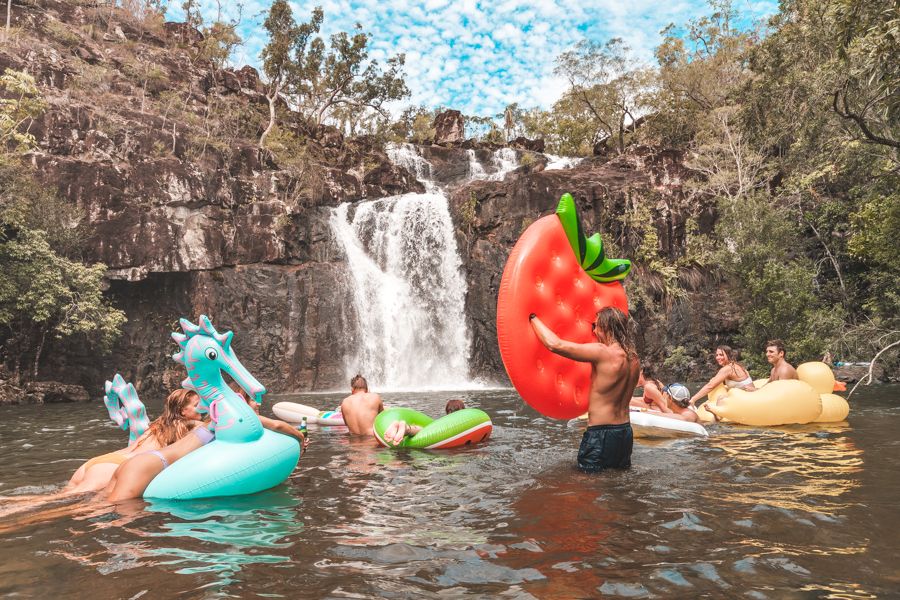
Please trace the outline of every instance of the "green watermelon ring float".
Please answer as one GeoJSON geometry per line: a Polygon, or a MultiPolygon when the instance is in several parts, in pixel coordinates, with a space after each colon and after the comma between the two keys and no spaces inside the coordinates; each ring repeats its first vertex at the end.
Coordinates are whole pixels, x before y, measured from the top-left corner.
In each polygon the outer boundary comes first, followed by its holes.
{"type": "Polygon", "coordinates": [[[492,423],[490,417],[483,411],[473,408],[465,408],[435,419],[415,410],[406,408],[391,408],[382,412],[376,417],[373,427],[373,433],[377,441],[383,446],[394,448],[401,447],[423,449],[447,449],[481,442],[487,439],[492,431],[492,423]],[[411,425],[423,427],[416,435],[406,437],[398,444],[389,444],[385,439],[385,433],[391,424],[401,420],[411,425]]]}
{"type": "Polygon", "coordinates": [[[611,306],[628,313],[627,295],[620,281],[628,274],[632,264],[628,260],[606,258],[599,233],[585,237],[572,195],[566,194],[561,197],[555,214],[543,217],[529,226],[514,246],[503,272],[498,295],[497,312],[497,330],[500,353],[510,381],[526,403],[545,416],[558,419],[572,419],[587,412],[592,365],[557,356],[545,348],[529,325],[529,314],[534,313],[562,338],[577,343],[597,342],[592,325],[599,310],[611,306]]]}

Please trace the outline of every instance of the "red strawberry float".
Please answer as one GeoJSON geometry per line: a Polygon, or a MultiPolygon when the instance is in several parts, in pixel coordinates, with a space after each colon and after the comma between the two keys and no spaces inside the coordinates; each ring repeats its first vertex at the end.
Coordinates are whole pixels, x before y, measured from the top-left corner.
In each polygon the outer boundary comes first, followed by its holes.
{"type": "Polygon", "coordinates": [[[561,338],[578,343],[596,342],[592,327],[597,311],[611,305],[627,313],[627,298],[621,281],[631,269],[630,260],[605,258],[600,234],[585,238],[572,195],[566,194],[561,197],[556,213],[539,219],[526,229],[512,250],[503,273],[497,302],[497,330],[500,353],[509,378],[517,391],[530,406],[545,416],[561,419],[572,419],[587,412],[591,364],[578,362],[553,354],[542,345],[530,326],[529,315],[534,312],[561,338]]]}

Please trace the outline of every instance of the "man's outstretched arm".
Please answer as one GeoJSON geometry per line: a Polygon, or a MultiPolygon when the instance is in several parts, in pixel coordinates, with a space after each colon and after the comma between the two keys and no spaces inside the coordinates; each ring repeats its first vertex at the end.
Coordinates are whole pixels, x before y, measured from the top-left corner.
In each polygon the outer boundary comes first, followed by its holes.
{"type": "Polygon", "coordinates": [[[533,329],[539,339],[546,348],[552,352],[573,360],[581,362],[594,362],[600,359],[602,346],[599,344],[579,344],[562,339],[539,319],[533,312],[529,319],[533,329]]]}

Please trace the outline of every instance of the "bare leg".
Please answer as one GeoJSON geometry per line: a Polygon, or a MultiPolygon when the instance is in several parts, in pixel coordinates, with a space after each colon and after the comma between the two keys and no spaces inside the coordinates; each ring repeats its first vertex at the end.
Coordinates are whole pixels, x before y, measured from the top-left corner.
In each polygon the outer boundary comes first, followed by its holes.
{"type": "Polygon", "coordinates": [[[408,425],[405,421],[399,420],[390,424],[386,430],[384,436],[385,441],[390,446],[394,446],[402,442],[407,432],[408,425]]]}
{"type": "Polygon", "coordinates": [[[66,488],[66,493],[76,493],[98,491],[106,487],[119,466],[118,464],[112,463],[100,463],[94,465],[88,469],[79,484],[66,488]]]}
{"type": "Polygon", "coordinates": [[[106,499],[111,502],[141,497],[146,488],[155,476],[162,472],[165,466],[160,458],[153,454],[143,454],[134,457],[122,464],[116,472],[106,489],[106,499]]]}

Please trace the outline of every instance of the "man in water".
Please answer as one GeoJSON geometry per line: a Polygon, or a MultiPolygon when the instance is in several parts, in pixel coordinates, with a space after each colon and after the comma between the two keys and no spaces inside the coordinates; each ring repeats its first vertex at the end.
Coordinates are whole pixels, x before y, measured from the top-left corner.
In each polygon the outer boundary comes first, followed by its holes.
{"type": "Polygon", "coordinates": [[[666,405],[669,411],[663,412],[652,410],[647,412],[670,418],[690,422],[698,423],[699,419],[695,410],[690,405],[691,394],[688,388],[682,384],[678,383],[673,383],[664,387],[662,391],[662,398],[666,405]]]}
{"type": "Polygon", "coordinates": [[[766,351],[766,359],[772,366],[769,378],[769,382],[780,380],[798,379],[798,375],[796,369],[785,360],[785,349],[784,342],[778,338],[767,342],[766,351]]]}
{"type": "Polygon", "coordinates": [[[540,341],[552,352],[573,360],[592,364],[589,398],[588,427],[583,436],[578,455],[578,467],[585,472],[598,472],[608,468],[630,468],[633,443],[633,434],[629,417],[629,403],[640,374],[640,363],[628,328],[629,317],[617,308],[607,307],[598,312],[592,328],[598,342],[582,344],[562,340],[533,313],[530,317],[532,326],[540,341]]]}
{"type": "Polygon", "coordinates": [[[351,434],[371,434],[376,416],[385,409],[381,397],[377,394],[369,392],[366,379],[358,374],[351,379],[351,394],[341,402],[341,412],[345,422],[351,434]]]}

